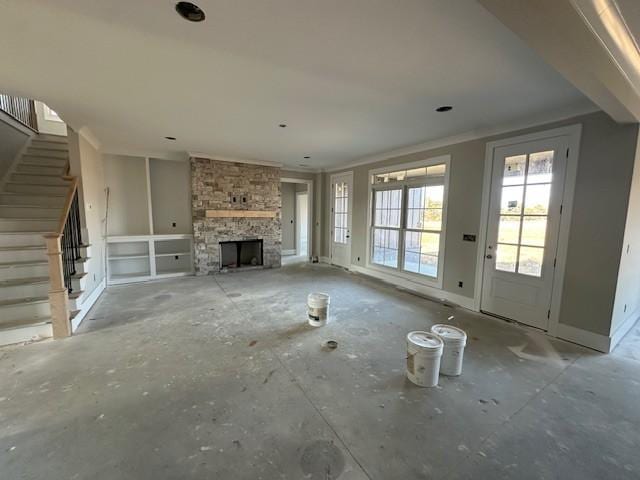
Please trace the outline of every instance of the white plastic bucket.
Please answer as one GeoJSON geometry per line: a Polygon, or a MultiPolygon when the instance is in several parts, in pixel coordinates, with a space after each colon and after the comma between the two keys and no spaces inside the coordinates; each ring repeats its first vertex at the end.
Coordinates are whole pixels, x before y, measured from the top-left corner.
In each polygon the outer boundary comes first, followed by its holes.
{"type": "Polygon", "coordinates": [[[328,294],[322,293],[312,293],[308,295],[307,303],[308,309],[308,320],[309,324],[315,327],[323,326],[327,323],[330,298],[328,294]]]}
{"type": "Polygon", "coordinates": [[[443,324],[438,324],[431,327],[431,332],[441,337],[444,343],[444,348],[440,366],[440,373],[449,376],[459,376],[462,370],[464,351],[466,345],[467,337],[466,333],[462,330],[454,326],[443,324]]]}
{"type": "Polygon", "coordinates": [[[440,364],[444,344],[438,335],[432,333],[421,331],[414,331],[407,334],[407,376],[410,381],[419,386],[424,387],[433,387],[437,385],[439,376],[440,364]]]}

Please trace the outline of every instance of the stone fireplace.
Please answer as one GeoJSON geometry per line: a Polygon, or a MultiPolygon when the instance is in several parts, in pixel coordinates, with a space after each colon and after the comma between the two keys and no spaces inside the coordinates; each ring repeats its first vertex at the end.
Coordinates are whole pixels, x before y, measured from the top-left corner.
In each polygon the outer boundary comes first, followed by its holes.
{"type": "Polygon", "coordinates": [[[197,275],[213,274],[224,270],[251,266],[269,268],[281,266],[281,212],[280,169],[276,167],[221,161],[201,158],[191,158],[192,206],[195,258],[195,270],[197,275]]]}

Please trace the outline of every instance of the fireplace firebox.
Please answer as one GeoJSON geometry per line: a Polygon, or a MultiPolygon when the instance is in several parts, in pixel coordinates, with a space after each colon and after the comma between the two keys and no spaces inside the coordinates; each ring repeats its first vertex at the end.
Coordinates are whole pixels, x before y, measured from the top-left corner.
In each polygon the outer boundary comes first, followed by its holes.
{"type": "Polygon", "coordinates": [[[253,240],[229,241],[219,242],[220,250],[220,269],[234,269],[246,267],[254,267],[263,265],[263,239],[255,239],[253,240]]]}

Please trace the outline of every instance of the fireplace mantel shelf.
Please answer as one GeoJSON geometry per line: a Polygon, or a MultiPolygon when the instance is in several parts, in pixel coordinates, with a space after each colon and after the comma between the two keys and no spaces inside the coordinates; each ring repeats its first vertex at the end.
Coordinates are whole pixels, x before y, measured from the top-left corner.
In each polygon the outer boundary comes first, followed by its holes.
{"type": "Polygon", "coordinates": [[[206,210],[205,214],[207,218],[275,218],[277,215],[277,211],[263,210],[242,210],[236,209],[234,210],[206,210]]]}

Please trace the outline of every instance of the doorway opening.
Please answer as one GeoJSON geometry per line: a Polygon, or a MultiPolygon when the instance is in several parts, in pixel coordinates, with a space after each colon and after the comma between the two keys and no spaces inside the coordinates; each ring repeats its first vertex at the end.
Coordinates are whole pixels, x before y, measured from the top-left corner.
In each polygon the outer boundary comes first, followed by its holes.
{"type": "Polygon", "coordinates": [[[282,261],[284,265],[309,261],[312,254],[312,215],[313,181],[304,179],[282,178],[281,182],[282,212],[282,261]]]}

